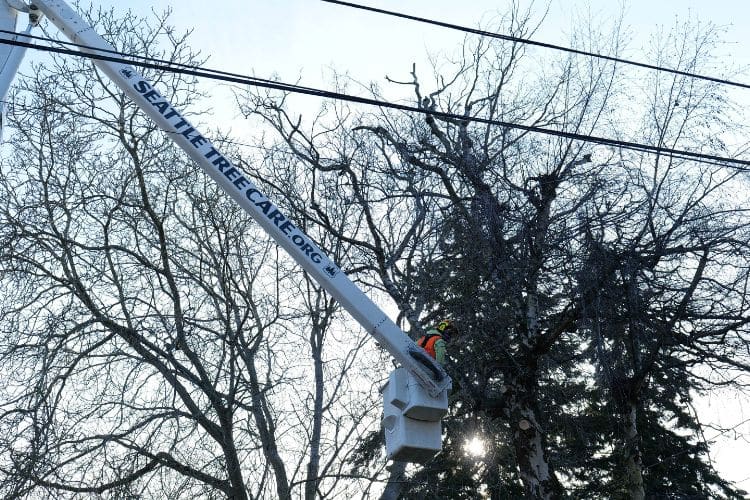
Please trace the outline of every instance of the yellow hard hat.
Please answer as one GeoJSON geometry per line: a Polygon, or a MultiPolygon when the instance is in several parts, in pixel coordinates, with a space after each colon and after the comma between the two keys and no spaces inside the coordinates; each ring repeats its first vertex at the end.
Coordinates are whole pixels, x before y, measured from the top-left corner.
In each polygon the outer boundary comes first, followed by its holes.
{"type": "Polygon", "coordinates": [[[449,331],[454,332],[456,331],[456,327],[450,319],[444,319],[440,321],[436,327],[437,331],[444,332],[449,331]]]}

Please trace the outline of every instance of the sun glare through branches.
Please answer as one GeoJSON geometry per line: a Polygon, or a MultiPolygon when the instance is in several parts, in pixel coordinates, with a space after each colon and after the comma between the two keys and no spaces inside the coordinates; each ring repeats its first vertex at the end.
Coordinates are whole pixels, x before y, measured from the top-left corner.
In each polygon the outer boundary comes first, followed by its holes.
{"type": "Polygon", "coordinates": [[[485,441],[477,436],[475,436],[465,442],[463,449],[466,455],[474,457],[483,457],[486,451],[485,448],[485,441]]]}

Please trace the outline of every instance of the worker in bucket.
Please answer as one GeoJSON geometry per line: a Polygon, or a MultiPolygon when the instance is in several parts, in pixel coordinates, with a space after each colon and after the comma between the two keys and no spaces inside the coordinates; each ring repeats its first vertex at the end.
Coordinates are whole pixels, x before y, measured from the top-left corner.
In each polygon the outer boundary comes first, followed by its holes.
{"type": "Polygon", "coordinates": [[[439,363],[443,365],[445,361],[447,346],[453,335],[457,335],[457,329],[451,320],[445,319],[434,326],[428,329],[424,335],[418,339],[417,344],[424,349],[432,357],[439,363]]]}

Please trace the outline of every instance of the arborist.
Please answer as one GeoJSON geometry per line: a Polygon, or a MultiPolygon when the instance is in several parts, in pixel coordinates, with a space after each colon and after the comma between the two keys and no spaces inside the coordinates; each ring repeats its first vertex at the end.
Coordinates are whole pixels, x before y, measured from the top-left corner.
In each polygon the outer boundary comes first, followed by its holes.
{"type": "Polygon", "coordinates": [[[452,336],[457,334],[458,330],[451,320],[444,319],[426,331],[425,335],[419,338],[417,344],[421,347],[441,365],[445,363],[445,358],[447,347],[447,343],[451,341],[452,336]]]}

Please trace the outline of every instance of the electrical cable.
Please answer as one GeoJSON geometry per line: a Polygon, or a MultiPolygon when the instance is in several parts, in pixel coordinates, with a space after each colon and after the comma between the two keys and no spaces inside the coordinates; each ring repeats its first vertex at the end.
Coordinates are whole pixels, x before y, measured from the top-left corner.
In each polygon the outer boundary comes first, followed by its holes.
{"type": "MultiPolygon", "coordinates": [[[[288,91],[293,92],[299,89],[303,89],[313,92],[324,92],[313,88],[290,84],[258,78],[220,70],[200,68],[194,65],[190,65],[173,61],[107,49],[96,49],[97,51],[116,55],[126,58],[129,57],[162,64],[171,68],[176,67],[194,70],[195,69],[209,72],[214,74],[253,80],[263,83],[271,83],[275,85],[288,85],[288,91]]],[[[75,47],[85,50],[93,50],[91,47],[73,42],[28,34],[23,37],[48,42],[57,43],[62,45],[75,47]]],[[[691,161],[700,161],[701,163],[724,167],[727,165],[706,159],[698,160],[692,156],[688,157],[677,154],[670,155],[675,158],[691,161]]],[[[1,33],[17,36],[17,32],[0,29],[1,33]]],[[[640,150],[634,146],[628,149],[643,152],[652,153],[654,151],[640,150]]],[[[414,109],[418,112],[425,112],[424,110],[414,109]]],[[[80,55],[78,52],[73,55],[80,55]]]]}
{"type": "Polygon", "coordinates": [[[143,61],[135,61],[124,57],[102,54],[102,50],[86,47],[87,53],[59,47],[46,46],[18,40],[0,39],[0,43],[30,48],[38,50],[123,64],[131,64],[139,67],[240,84],[349,102],[422,114],[442,119],[473,122],[519,130],[584,142],[616,147],[624,149],[655,154],[662,154],[693,161],[717,161],[719,165],[744,171],[750,171],[750,160],[734,159],[711,154],[698,153],[659,146],[655,146],[626,141],[514,123],[487,118],[467,116],[422,108],[375,99],[319,89],[294,85],[230,73],[208,70],[195,66],[185,65],[153,63],[147,58],[143,61]]]}
{"type": "MultiPolygon", "coordinates": [[[[125,58],[129,57],[162,64],[170,67],[177,67],[189,69],[198,69],[215,74],[243,78],[249,78],[263,83],[270,82],[275,84],[286,85],[282,82],[276,82],[269,80],[239,74],[220,70],[200,68],[196,66],[153,57],[127,53],[115,50],[105,49],[96,49],[101,52],[117,55],[125,58]]],[[[56,43],[67,46],[70,46],[86,50],[92,50],[91,47],[73,42],[28,34],[23,38],[33,39],[41,41],[56,43]]],[[[289,91],[302,88],[312,91],[317,90],[310,87],[289,84],[289,91]]],[[[700,160],[701,163],[724,167],[724,164],[708,160],[700,160]]],[[[0,29],[0,34],[18,35],[18,32],[0,29]]],[[[692,158],[686,157],[674,154],[673,157],[690,161],[699,161],[692,158]]],[[[242,143],[236,143],[234,144],[250,147],[258,147],[242,143]]],[[[649,152],[639,150],[635,148],[630,149],[642,152],[649,152]]],[[[1,44],[3,39],[0,39],[1,44]]]]}
{"type": "Polygon", "coordinates": [[[686,71],[678,70],[641,62],[633,61],[621,58],[543,42],[482,30],[397,12],[339,0],[321,0],[322,2],[334,4],[372,12],[460,31],[486,37],[494,38],[512,42],[536,46],[609,61],[688,77],[746,89],[750,89],[750,84],[732,81],[726,79],[691,73],[686,71]]]}
{"type": "MultiPolygon", "coordinates": [[[[95,49],[86,45],[68,41],[28,34],[22,34],[24,38],[53,43],[74,47],[87,51],[95,50],[98,52],[115,55],[124,58],[133,58],[161,64],[170,67],[192,69],[198,69],[219,75],[223,75],[247,79],[256,79],[261,82],[272,82],[274,81],[225,71],[213,69],[204,69],[196,66],[153,57],[123,52],[115,50],[99,48],[95,49]]],[[[0,34],[5,34],[17,36],[18,32],[0,29],[0,34]]],[[[7,40],[0,37],[0,44],[8,44],[13,45],[12,41],[7,40]]],[[[85,56],[85,53],[77,52],[73,51],[72,55],[85,56]]],[[[316,90],[312,88],[294,85],[295,88],[306,88],[310,90],[316,90]]],[[[283,85],[283,82],[274,82],[278,84],[283,85]]],[[[135,64],[131,60],[129,64],[135,64]]]]}

